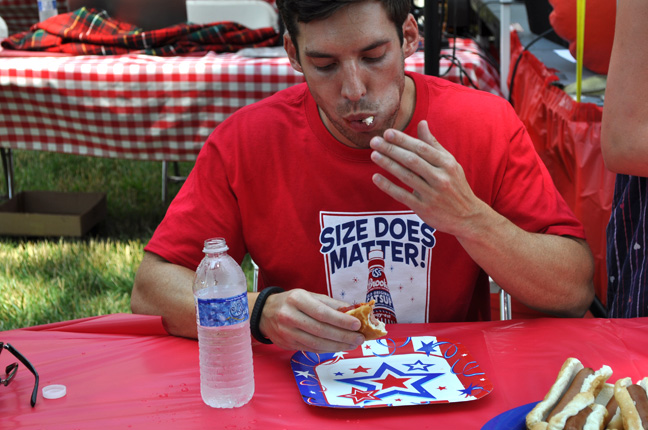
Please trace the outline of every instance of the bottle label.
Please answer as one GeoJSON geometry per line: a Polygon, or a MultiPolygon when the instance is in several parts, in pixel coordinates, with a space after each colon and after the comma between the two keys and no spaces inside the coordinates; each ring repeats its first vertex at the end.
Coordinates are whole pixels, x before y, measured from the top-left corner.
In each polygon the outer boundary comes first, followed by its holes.
{"type": "Polygon", "coordinates": [[[216,298],[204,299],[196,298],[197,317],[199,325],[203,327],[218,327],[232,325],[244,322],[249,319],[249,315],[247,293],[243,293],[237,296],[226,298],[216,298]]]}
{"type": "Polygon", "coordinates": [[[38,0],[37,2],[39,11],[43,11],[57,9],[57,5],[56,0],[38,0]]]}

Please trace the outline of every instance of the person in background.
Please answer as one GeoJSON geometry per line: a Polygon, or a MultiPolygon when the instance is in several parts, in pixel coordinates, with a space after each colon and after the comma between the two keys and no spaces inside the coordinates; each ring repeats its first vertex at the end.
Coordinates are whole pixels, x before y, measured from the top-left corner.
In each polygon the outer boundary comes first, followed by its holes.
{"type": "Polygon", "coordinates": [[[648,52],[639,42],[648,36],[648,3],[642,0],[620,0],[617,4],[617,9],[614,40],[609,69],[603,110],[601,136],[601,148],[606,167],[617,174],[611,215],[607,230],[607,258],[608,280],[607,298],[608,316],[613,317],[635,317],[648,316],[648,230],[647,226],[648,192],[648,80],[646,76],[648,69],[648,52]]]}
{"type": "Polygon", "coordinates": [[[504,289],[529,307],[561,316],[582,317],[593,300],[593,260],[581,226],[557,191],[520,120],[505,99],[433,77],[404,71],[405,59],[419,48],[419,30],[410,10],[410,0],[280,0],[276,2],[287,29],[283,42],[291,64],[307,81],[239,110],[217,127],[200,152],[196,164],[149,243],[134,283],[131,303],[133,312],[160,315],[171,334],[196,337],[195,313],[191,286],[195,269],[201,259],[203,239],[216,236],[226,238],[232,256],[240,262],[248,252],[260,268],[260,285],[282,287],[249,294],[252,332],[257,339],[289,349],[328,352],[353,349],[364,341],[357,319],[338,311],[338,307],[376,297],[380,314],[400,323],[490,319],[489,275],[504,289]]]}

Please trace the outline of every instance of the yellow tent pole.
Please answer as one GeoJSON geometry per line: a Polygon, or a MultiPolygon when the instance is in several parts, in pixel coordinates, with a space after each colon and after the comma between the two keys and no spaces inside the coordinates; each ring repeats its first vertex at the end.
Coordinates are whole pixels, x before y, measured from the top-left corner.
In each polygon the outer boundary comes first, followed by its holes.
{"type": "Polygon", "coordinates": [[[577,62],[576,79],[576,99],[578,103],[581,99],[582,81],[583,57],[584,46],[585,18],[586,0],[577,0],[577,41],[576,58],[577,62]]]}

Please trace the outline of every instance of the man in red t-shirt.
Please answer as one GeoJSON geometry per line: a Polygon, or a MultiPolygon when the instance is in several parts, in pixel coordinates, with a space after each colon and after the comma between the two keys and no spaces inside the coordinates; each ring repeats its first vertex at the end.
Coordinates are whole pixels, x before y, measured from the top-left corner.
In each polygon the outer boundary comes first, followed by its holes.
{"type": "Polygon", "coordinates": [[[307,84],[294,86],[236,112],[216,129],[205,144],[190,175],[147,247],[133,290],[132,311],[160,315],[172,334],[196,337],[196,322],[191,287],[195,268],[202,257],[202,242],[209,237],[224,237],[237,261],[248,252],[260,267],[260,284],[284,288],[285,292],[275,289],[249,294],[250,306],[257,309],[251,323],[256,338],[287,348],[319,352],[352,349],[365,340],[357,332],[359,321],[336,310],[339,306],[375,298],[387,320],[401,322],[457,321],[489,318],[488,275],[518,300],[536,309],[564,316],[583,316],[593,298],[593,261],[581,226],[557,192],[520,121],[504,99],[438,79],[404,71],[404,59],[416,51],[420,36],[408,0],[344,2],[329,10],[334,1],[319,1],[322,11],[296,12],[300,0],[277,1],[288,32],[283,41],[293,67],[304,74],[307,84]]]}

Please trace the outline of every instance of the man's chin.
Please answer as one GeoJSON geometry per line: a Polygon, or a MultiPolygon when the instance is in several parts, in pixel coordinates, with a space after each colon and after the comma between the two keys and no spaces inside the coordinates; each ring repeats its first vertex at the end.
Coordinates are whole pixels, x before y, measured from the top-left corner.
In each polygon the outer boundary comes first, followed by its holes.
{"type": "Polygon", "coordinates": [[[376,136],[382,136],[384,130],[366,126],[362,127],[356,127],[357,129],[348,126],[348,124],[338,123],[334,123],[334,127],[335,133],[332,133],[335,138],[347,146],[360,149],[370,149],[370,140],[376,136]]]}
{"type": "Polygon", "coordinates": [[[357,136],[352,139],[346,138],[342,143],[350,147],[358,149],[370,149],[370,140],[375,136],[371,135],[372,136],[357,136]]]}
{"type": "Polygon", "coordinates": [[[340,141],[346,145],[354,148],[363,149],[369,149],[371,139],[376,136],[383,136],[384,130],[372,129],[374,130],[363,132],[359,132],[354,130],[346,129],[342,136],[337,137],[340,141]]]}

